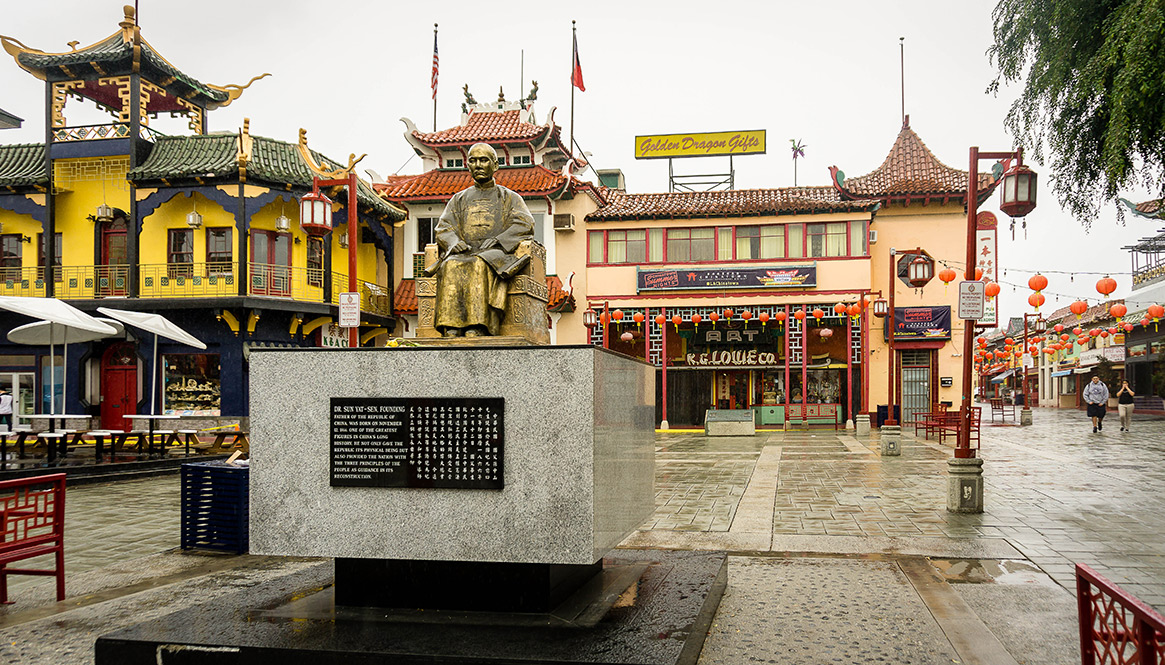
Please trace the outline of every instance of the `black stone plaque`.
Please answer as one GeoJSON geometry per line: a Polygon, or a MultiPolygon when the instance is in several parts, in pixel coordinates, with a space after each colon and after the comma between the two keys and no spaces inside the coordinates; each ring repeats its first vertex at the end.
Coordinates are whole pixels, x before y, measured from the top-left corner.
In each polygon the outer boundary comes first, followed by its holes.
{"type": "Polygon", "coordinates": [[[504,398],[331,398],[331,486],[499,489],[504,487],[503,449],[504,398]]]}

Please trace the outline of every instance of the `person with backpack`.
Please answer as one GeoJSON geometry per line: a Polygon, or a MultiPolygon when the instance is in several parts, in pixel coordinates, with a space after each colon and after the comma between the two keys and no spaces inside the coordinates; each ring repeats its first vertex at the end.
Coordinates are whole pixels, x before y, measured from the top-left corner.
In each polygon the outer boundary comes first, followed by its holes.
{"type": "Polygon", "coordinates": [[[1087,404],[1087,414],[1092,420],[1094,433],[1103,430],[1103,419],[1106,413],[1106,405],[1110,395],[1108,387],[1101,381],[1099,376],[1094,375],[1083,391],[1082,397],[1087,404]]]}

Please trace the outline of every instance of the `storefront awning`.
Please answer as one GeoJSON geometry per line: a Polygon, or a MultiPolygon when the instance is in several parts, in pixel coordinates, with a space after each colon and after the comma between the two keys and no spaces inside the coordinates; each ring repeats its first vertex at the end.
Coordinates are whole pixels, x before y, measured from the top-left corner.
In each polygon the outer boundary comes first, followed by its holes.
{"type": "Polygon", "coordinates": [[[1014,374],[1015,370],[1008,370],[992,378],[991,381],[993,383],[1000,383],[1007,379],[1013,374],[1014,374]]]}
{"type": "Polygon", "coordinates": [[[1091,366],[1089,367],[1080,368],[1076,368],[1072,371],[1077,374],[1086,374],[1092,372],[1095,366],[1091,366]]]}
{"type": "Polygon", "coordinates": [[[1069,369],[1065,370],[1055,371],[1051,373],[1051,377],[1061,377],[1069,375],[1073,373],[1073,370],[1069,369]]]}

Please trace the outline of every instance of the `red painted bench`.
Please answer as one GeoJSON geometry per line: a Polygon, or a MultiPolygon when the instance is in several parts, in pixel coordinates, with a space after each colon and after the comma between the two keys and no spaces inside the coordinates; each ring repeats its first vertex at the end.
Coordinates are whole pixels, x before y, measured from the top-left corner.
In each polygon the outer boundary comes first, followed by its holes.
{"type": "Polygon", "coordinates": [[[9,604],[7,582],[10,574],[55,576],[56,580],[56,593],[58,602],[65,598],[64,578],[63,535],[65,512],[65,473],[0,481],[0,603],[9,604]],[[45,555],[54,555],[54,568],[46,569],[8,568],[8,564],[45,555]]]}

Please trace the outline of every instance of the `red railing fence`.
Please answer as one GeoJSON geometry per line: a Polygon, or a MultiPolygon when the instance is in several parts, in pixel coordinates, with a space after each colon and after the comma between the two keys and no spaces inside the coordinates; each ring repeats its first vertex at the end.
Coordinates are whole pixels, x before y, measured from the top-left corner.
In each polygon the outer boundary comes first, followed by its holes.
{"type": "Polygon", "coordinates": [[[1076,564],[1076,574],[1082,661],[1082,665],[1165,665],[1165,618],[1147,605],[1084,564],[1076,564]]]}

